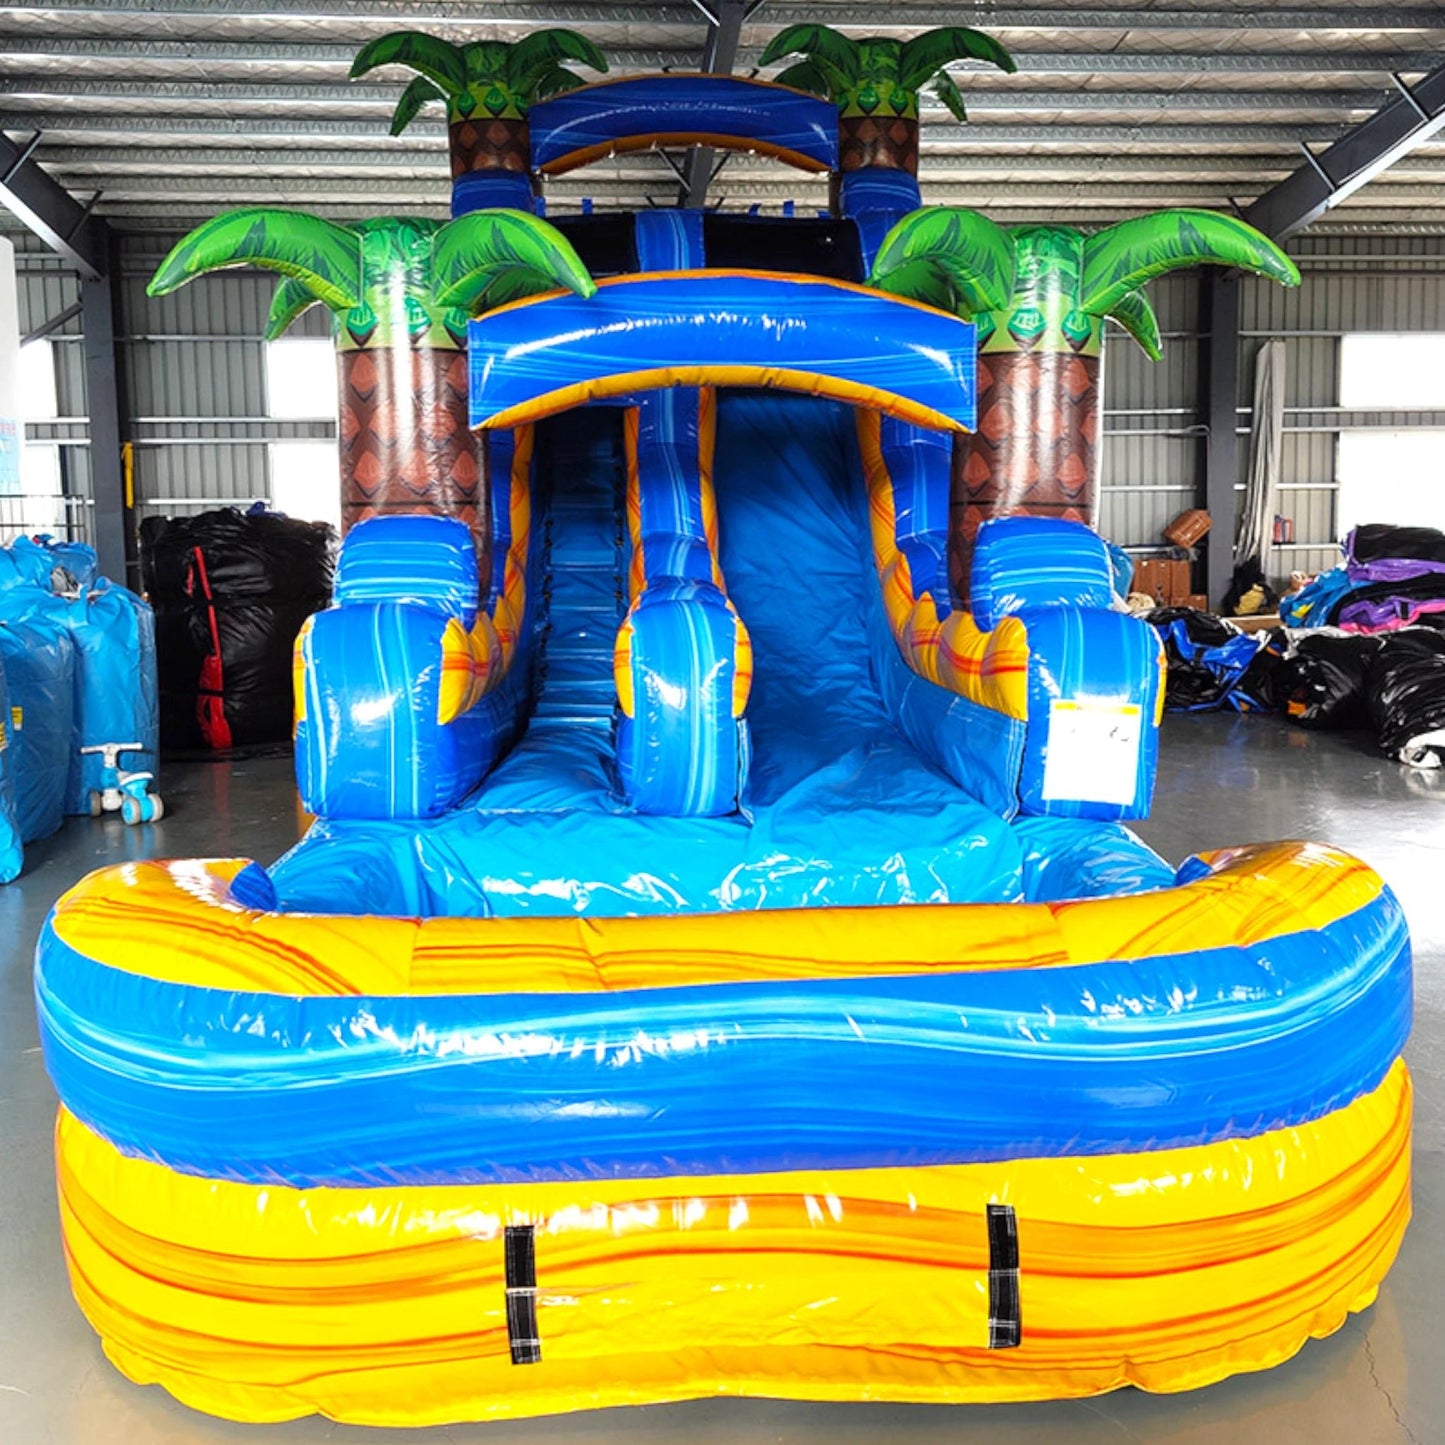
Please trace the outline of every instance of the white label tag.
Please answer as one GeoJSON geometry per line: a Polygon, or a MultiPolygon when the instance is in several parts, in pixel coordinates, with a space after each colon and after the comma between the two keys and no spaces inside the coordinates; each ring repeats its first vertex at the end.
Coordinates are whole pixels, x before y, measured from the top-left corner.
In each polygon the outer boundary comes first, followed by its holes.
{"type": "Polygon", "coordinates": [[[1050,706],[1042,794],[1044,801],[1078,801],[1127,806],[1135,801],[1138,764],[1142,735],[1142,712],[1141,705],[1054,700],[1050,706]]]}

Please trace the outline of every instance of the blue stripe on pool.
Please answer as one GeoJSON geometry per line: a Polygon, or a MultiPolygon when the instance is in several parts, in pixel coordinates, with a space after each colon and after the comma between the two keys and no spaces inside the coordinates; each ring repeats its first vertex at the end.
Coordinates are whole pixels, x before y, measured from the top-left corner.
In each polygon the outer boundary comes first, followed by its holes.
{"type": "Polygon", "coordinates": [[[296,998],[167,984],[106,968],[68,948],[47,923],[37,956],[36,995],[47,1064],[66,1107],[124,1151],[205,1176],[297,1186],[512,1181],[967,1163],[1018,1157],[1096,1154],[1193,1145],[1302,1123],[1337,1109],[1376,1086],[1402,1047],[1411,1019],[1410,943],[1399,907],[1389,891],[1321,930],[1186,955],[1043,969],[683,987],[594,994],[296,998]]]}

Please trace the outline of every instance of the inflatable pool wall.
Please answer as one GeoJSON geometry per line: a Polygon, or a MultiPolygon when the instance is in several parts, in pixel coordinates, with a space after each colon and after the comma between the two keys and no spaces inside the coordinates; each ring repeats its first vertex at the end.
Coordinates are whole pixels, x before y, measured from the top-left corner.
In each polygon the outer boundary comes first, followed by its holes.
{"type": "Polygon", "coordinates": [[[1297,844],[1199,859],[1176,889],[1074,904],[807,910],[669,918],[426,920],[299,916],[277,911],[264,873],[241,863],[141,864],[95,874],[59,904],[41,946],[36,987],[47,1063],[65,1102],[58,1138],[64,1227],[76,1294],[121,1369],[203,1409],[251,1421],[320,1412],[349,1422],[413,1424],[732,1392],[826,1399],[997,1400],[1094,1393],[1128,1383],[1172,1391],[1277,1362],[1371,1301],[1409,1218],[1409,1079],[1397,1057],[1410,1021],[1410,953],[1398,905],[1369,870],[1327,850],[1297,844]]]}
{"type": "MultiPolygon", "coordinates": [[[[471,419],[485,434],[487,530],[443,514],[360,521],[344,540],[334,604],[304,631],[296,652],[298,782],[317,823],[275,868],[226,859],[134,863],[92,874],[56,904],[37,948],[36,994],[44,1056],[63,1102],[56,1136],[62,1223],[74,1294],[119,1370],[228,1419],[419,1425],[733,1393],[815,1400],[998,1401],[1189,1388],[1278,1363],[1373,1301],[1410,1217],[1410,945],[1398,903],[1371,869],[1306,842],[1223,850],[1170,868],[1122,825],[1149,809],[1162,687],[1158,641],[1115,606],[1109,549],[1078,521],[1003,513],[979,526],[967,573],[951,583],[953,438],[978,425],[974,324],[1010,325],[1017,243],[967,218],[935,227],[918,208],[916,90],[950,56],[1013,63],[989,38],[957,27],[903,44],[796,26],[776,36],[768,57],[828,45],[839,77],[886,62],[896,79],[886,125],[854,101],[721,76],[645,77],[574,88],[558,56],[606,65],[584,37],[548,31],[506,48],[382,36],[358,56],[358,72],[394,59],[449,78],[455,215],[477,228],[434,243],[418,316],[470,310],[471,419]],[[533,208],[534,177],[662,141],[755,151],[834,176],[839,216],[824,220],[679,213],[497,222],[533,208]],[[862,285],[891,245],[888,281],[923,298],[862,285]]],[[[1205,258],[1196,239],[1140,253],[1107,240],[1112,294],[1067,269],[1084,241],[1060,243],[1041,324],[1061,346],[1095,340],[1110,305],[1148,342],[1147,273],[1205,258]],[[1067,280],[1096,311],[1059,311],[1067,280]]],[[[254,217],[207,235],[204,265],[280,262],[254,217]]],[[[283,314],[326,279],[288,249],[283,314]]]]}

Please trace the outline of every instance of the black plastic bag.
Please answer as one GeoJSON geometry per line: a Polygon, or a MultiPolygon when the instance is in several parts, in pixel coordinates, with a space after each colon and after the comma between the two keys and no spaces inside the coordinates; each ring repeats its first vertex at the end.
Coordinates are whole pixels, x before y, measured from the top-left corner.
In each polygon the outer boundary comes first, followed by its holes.
{"type": "Polygon", "coordinates": [[[287,741],[292,727],[291,655],[295,637],[308,616],[328,604],[331,588],[335,532],[326,525],[302,522],[273,513],[225,509],[183,519],[149,518],[141,527],[142,578],[156,615],[162,746],[168,749],[223,748],[287,741]]]}
{"type": "Polygon", "coordinates": [[[1370,666],[1369,710],[1381,751],[1415,766],[1440,767],[1445,761],[1445,632],[1427,628],[1408,628],[1384,638],[1370,666]]]}
{"type": "Polygon", "coordinates": [[[1276,680],[1280,702],[1290,720],[1304,727],[1337,730],[1369,727],[1369,664],[1384,642],[1381,635],[1361,635],[1319,629],[1299,638],[1292,653],[1282,663],[1276,680]]]}
{"type": "Polygon", "coordinates": [[[1165,704],[1170,710],[1203,711],[1228,704],[1241,711],[1273,710],[1276,706],[1273,676],[1281,658],[1273,634],[1246,634],[1233,624],[1214,615],[1186,607],[1157,608],[1145,614],[1145,620],[1155,627],[1165,648],[1167,666],[1165,704]]]}
{"type": "Polygon", "coordinates": [[[1384,524],[1364,524],[1354,528],[1348,540],[1350,561],[1362,565],[1387,559],[1405,559],[1445,563],[1445,532],[1429,527],[1409,527],[1384,524]]]}

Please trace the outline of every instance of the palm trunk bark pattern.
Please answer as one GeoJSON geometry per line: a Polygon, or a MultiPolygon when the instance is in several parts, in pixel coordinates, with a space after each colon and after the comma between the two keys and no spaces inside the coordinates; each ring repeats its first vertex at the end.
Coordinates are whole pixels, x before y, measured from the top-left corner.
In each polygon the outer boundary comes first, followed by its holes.
{"type": "Polygon", "coordinates": [[[846,116],[839,117],[839,172],[850,172],[872,167],[904,170],[913,175],[917,175],[919,162],[919,121],[892,116],[846,116]]]}
{"type": "Polygon", "coordinates": [[[982,522],[991,518],[1023,514],[1062,518],[1094,525],[1099,483],[1098,416],[1101,356],[1051,350],[984,352],[978,356],[978,429],[955,440],[950,508],[950,579],[956,596],[966,599],[973,538],[982,522]]]}
{"type": "Polygon", "coordinates": [[[340,448],[343,533],[361,519],[378,515],[423,513],[456,516],[472,529],[485,576],[491,531],[476,442],[468,428],[466,355],[463,351],[425,346],[340,350],[340,448]]]}
{"type": "Polygon", "coordinates": [[[452,176],[454,180],[470,171],[501,170],[526,174],[530,171],[530,140],[527,120],[480,117],[451,123],[448,128],[452,176]]]}

